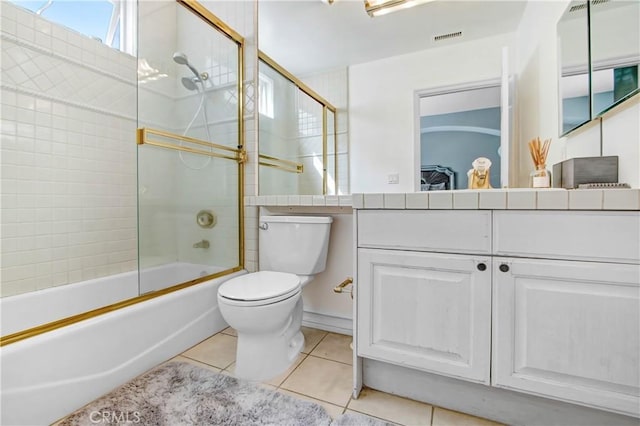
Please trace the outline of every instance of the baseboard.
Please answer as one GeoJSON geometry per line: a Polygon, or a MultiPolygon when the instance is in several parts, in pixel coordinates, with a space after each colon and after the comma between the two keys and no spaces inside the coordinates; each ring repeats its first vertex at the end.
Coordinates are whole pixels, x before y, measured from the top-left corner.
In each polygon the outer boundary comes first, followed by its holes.
{"type": "Polygon", "coordinates": [[[345,318],[305,311],[303,314],[303,320],[302,322],[303,326],[314,328],[346,335],[353,335],[353,322],[350,318],[345,318]]]}

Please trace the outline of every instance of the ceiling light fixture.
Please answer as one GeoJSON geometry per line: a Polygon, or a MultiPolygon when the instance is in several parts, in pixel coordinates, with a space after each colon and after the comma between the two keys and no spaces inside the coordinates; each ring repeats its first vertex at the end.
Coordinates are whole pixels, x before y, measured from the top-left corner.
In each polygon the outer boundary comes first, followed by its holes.
{"type": "Polygon", "coordinates": [[[372,17],[381,16],[398,10],[405,9],[421,4],[429,2],[434,0],[365,0],[365,11],[372,17]]]}

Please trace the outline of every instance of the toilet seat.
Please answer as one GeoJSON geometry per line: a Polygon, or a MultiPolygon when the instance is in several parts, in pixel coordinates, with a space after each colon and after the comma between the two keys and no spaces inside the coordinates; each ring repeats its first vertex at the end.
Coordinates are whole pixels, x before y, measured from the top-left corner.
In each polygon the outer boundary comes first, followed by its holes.
{"type": "Polygon", "coordinates": [[[300,278],[295,274],[271,271],[260,271],[233,278],[223,283],[218,290],[218,295],[228,304],[242,306],[257,306],[275,303],[286,299],[295,295],[301,291],[300,278]]]}

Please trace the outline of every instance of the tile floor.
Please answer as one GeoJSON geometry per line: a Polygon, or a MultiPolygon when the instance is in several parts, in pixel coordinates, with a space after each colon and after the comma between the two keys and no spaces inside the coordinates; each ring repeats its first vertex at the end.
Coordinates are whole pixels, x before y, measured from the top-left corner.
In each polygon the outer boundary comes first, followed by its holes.
{"type": "MultiPolygon", "coordinates": [[[[322,405],[333,418],[345,412],[355,411],[401,425],[418,425],[449,426],[454,425],[477,426],[498,426],[498,423],[456,412],[370,389],[364,389],[357,400],[351,399],[352,379],[352,352],[350,348],[351,337],[310,328],[302,327],[306,342],[303,352],[291,368],[281,375],[263,384],[285,394],[322,405]]],[[[235,367],[235,355],[237,338],[234,329],[227,328],[186,351],[175,358],[226,374],[233,375],[235,367]]]]}

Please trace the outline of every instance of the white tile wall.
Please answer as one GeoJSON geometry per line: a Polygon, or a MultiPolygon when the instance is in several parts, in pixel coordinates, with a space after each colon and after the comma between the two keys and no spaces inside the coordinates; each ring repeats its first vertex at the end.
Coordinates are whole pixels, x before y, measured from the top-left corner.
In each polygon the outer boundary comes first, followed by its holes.
{"type": "Polygon", "coordinates": [[[2,88],[2,119],[0,131],[2,142],[2,236],[2,297],[132,270],[137,268],[135,104],[136,90],[136,59],[45,20],[7,2],[2,2],[2,88]]]}
{"type": "MultiPolygon", "coordinates": [[[[2,2],[2,97],[0,131],[2,142],[2,296],[133,270],[137,269],[136,154],[135,136],[136,113],[137,60],[6,2],[2,2]]],[[[237,172],[217,165],[214,172],[188,169],[173,152],[166,156],[158,148],[144,147],[140,156],[142,205],[140,210],[141,254],[143,267],[175,260],[202,263],[236,266],[238,258],[237,172]],[[214,209],[219,223],[210,231],[195,226],[195,214],[202,208],[214,209]],[[194,250],[192,244],[204,238],[212,242],[211,250],[194,250]]],[[[193,45],[191,24],[177,28],[179,9],[175,3],[160,4],[148,2],[141,5],[141,56],[170,77],[140,87],[140,122],[147,126],[181,132],[193,116],[199,100],[178,84],[186,69],[171,61],[171,54],[193,45]],[[162,41],[145,39],[160,34],[149,30],[149,25],[165,28],[162,41]]],[[[211,134],[217,143],[236,145],[238,124],[228,122],[228,110],[234,113],[237,103],[219,101],[225,92],[213,90],[208,99],[225,108],[210,108],[211,134]]],[[[254,46],[244,51],[252,58],[246,64],[247,87],[252,85],[257,62],[255,51],[255,11],[251,4],[226,5],[225,16],[244,28],[246,43],[254,46]]],[[[247,266],[250,270],[257,265],[256,231],[250,222],[245,230],[248,243],[247,266]]],[[[250,111],[245,115],[246,147],[255,153],[257,136],[254,112],[250,111]]],[[[256,158],[250,154],[246,170],[245,192],[256,195],[256,158]]],[[[222,47],[212,41],[204,56],[219,58],[222,47]]],[[[208,60],[206,70],[213,76],[216,61],[208,60]]],[[[195,122],[191,131],[205,133],[201,122],[195,122]]],[[[190,58],[196,60],[202,52],[196,50],[190,58]]]]}

